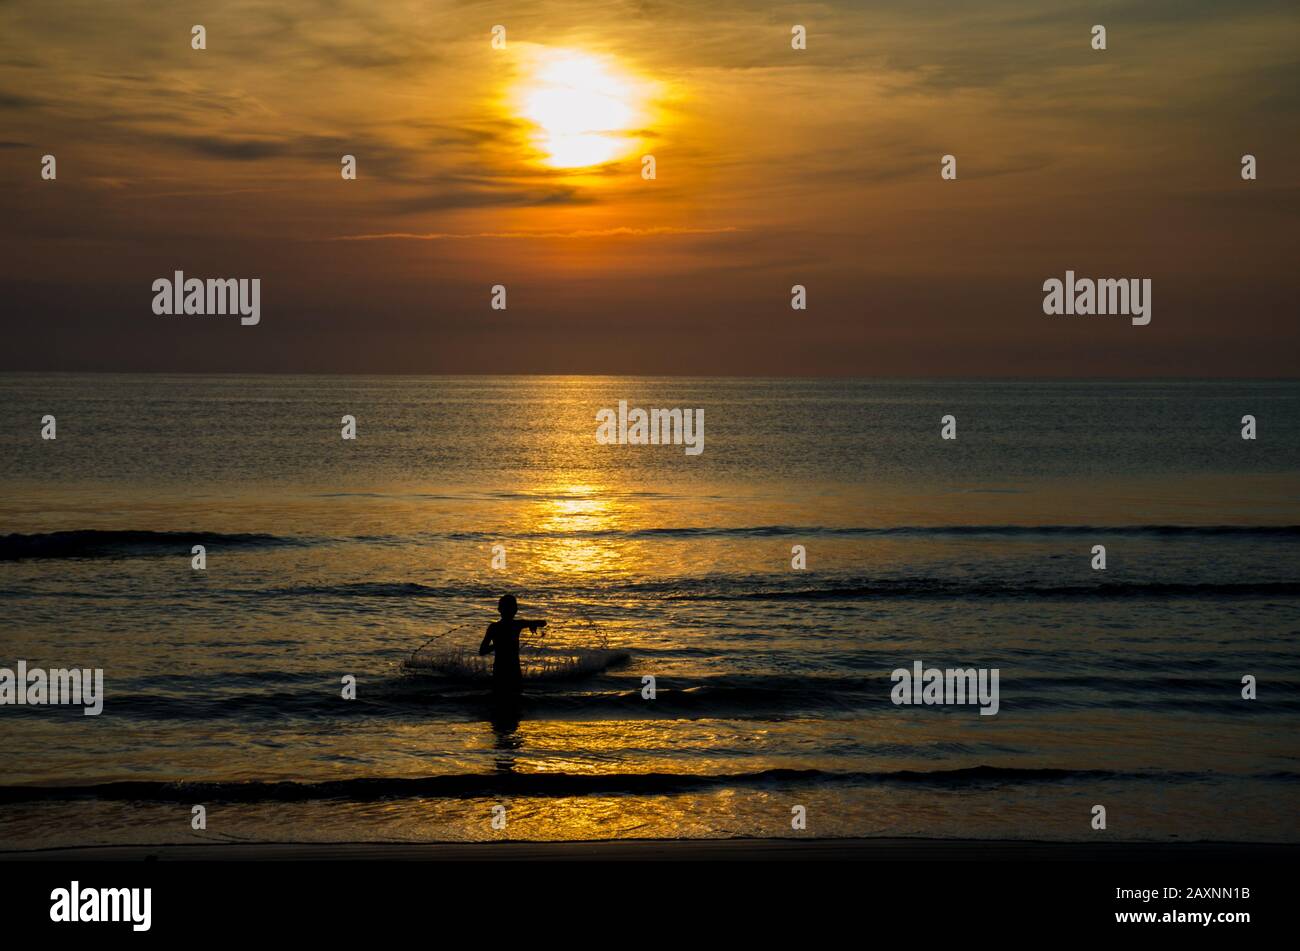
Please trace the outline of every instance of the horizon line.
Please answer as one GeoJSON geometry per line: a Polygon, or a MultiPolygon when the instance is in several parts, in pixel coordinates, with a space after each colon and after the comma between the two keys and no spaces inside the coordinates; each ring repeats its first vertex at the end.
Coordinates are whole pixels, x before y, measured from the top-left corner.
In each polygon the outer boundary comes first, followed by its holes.
{"type": "Polygon", "coordinates": [[[495,378],[615,378],[705,380],[752,380],[809,382],[843,380],[908,383],[1090,383],[1153,382],[1157,383],[1270,382],[1300,382],[1300,374],[1293,376],[1072,376],[948,375],[932,376],[823,374],[784,375],[724,373],[703,375],[694,374],[617,372],[517,372],[373,371],[197,370],[148,369],[117,370],[113,369],[80,370],[14,369],[0,368],[0,375],[17,376],[141,376],[320,377],[495,378]]]}

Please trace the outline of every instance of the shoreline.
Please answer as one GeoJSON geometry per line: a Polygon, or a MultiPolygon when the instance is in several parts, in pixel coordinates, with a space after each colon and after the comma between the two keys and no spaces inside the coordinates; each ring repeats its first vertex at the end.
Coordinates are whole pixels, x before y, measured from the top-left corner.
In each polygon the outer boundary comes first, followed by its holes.
{"type": "Polygon", "coordinates": [[[299,861],[806,861],[1060,861],[1139,862],[1182,861],[1295,861],[1300,858],[1300,843],[1184,842],[1094,842],[894,838],[840,839],[736,838],[728,839],[651,839],[564,841],[429,842],[347,842],[325,843],[291,842],[79,846],[0,852],[0,862],[299,861]]]}

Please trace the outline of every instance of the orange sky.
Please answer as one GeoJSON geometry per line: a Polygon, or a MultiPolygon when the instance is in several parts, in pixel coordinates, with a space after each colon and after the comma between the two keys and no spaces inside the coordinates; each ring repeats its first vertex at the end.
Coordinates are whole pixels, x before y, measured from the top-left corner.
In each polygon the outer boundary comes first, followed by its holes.
{"type": "Polygon", "coordinates": [[[768,5],[720,2],[363,2],[359,0],[213,0],[173,3],[12,0],[0,6],[0,293],[4,293],[2,369],[365,372],[544,372],[908,376],[1294,376],[1299,67],[1296,6],[1269,2],[917,2],[768,5]],[[554,168],[538,150],[539,132],[519,104],[539,56],[566,48],[595,56],[647,97],[635,127],[622,130],[619,156],[595,168],[554,168]],[[197,277],[260,277],[262,323],[156,318],[150,284],[178,269],[197,277]],[[1119,318],[1046,318],[1041,283],[1070,269],[1083,276],[1152,278],[1153,322],[1140,329],[1119,318]],[[1240,155],[1258,155],[1260,180],[1240,180],[1240,155]],[[808,311],[790,310],[790,285],[808,287],[808,311]],[[508,287],[508,310],[489,309],[491,285],[508,287]],[[1091,24],[1107,26],[1108,50],[1089,48],[1091,24]],[[341,155],[357,155],[359,179],[340,179],[341,155]],[[943,154],[957,156],[958,181],[939,179],[943,154]],[[789,48],[793,23],[807,26],[808,50],[789,48]],[[57,157],[58,180],[40,180],[41,155],[57,157]],[[191,25],[206,26],[207,50],[190,49],[191,25]],[[656,156],[657,179],[641,179],[641,154],[656,156]],[[507,27],[506,50],[491,48],[494,24],[507,27]]]}

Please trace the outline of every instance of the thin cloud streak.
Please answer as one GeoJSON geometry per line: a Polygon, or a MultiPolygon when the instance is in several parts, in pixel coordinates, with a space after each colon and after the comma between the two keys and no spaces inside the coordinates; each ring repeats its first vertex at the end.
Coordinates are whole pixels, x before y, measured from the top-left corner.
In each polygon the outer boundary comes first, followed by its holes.
{"type": "Polygon", "coordinates": [[[554,239],[676,235],[710,235],[745,232],[749,230],[735,227],[709,228],[685,228],[663,227],[640,228],[618,227],[619,228],[540,232],[421,233],[397,232],[335,236],[319,240],[335,241],[415,240],[420,241],[489,239],[554,239]]]}

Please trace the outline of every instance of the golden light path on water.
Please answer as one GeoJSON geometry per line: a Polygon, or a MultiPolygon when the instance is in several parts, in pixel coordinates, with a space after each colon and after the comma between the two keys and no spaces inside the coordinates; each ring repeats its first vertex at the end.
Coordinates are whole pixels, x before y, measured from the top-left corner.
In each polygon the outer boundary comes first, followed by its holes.
{"type": "Polygon", "coordinates": [[[552,541],[539,556],[537,565],[540,571],[558,576],[575,576],[616,573],[626,560],[619,547],[589,534],[614,529],[619,524],[621,512],[603,487],[586,484],[560,486],[535,517],[536,531],[554,537],[552,541]],[[570,533],[576,533],[576,537],[563,537],[570,533]]]}

